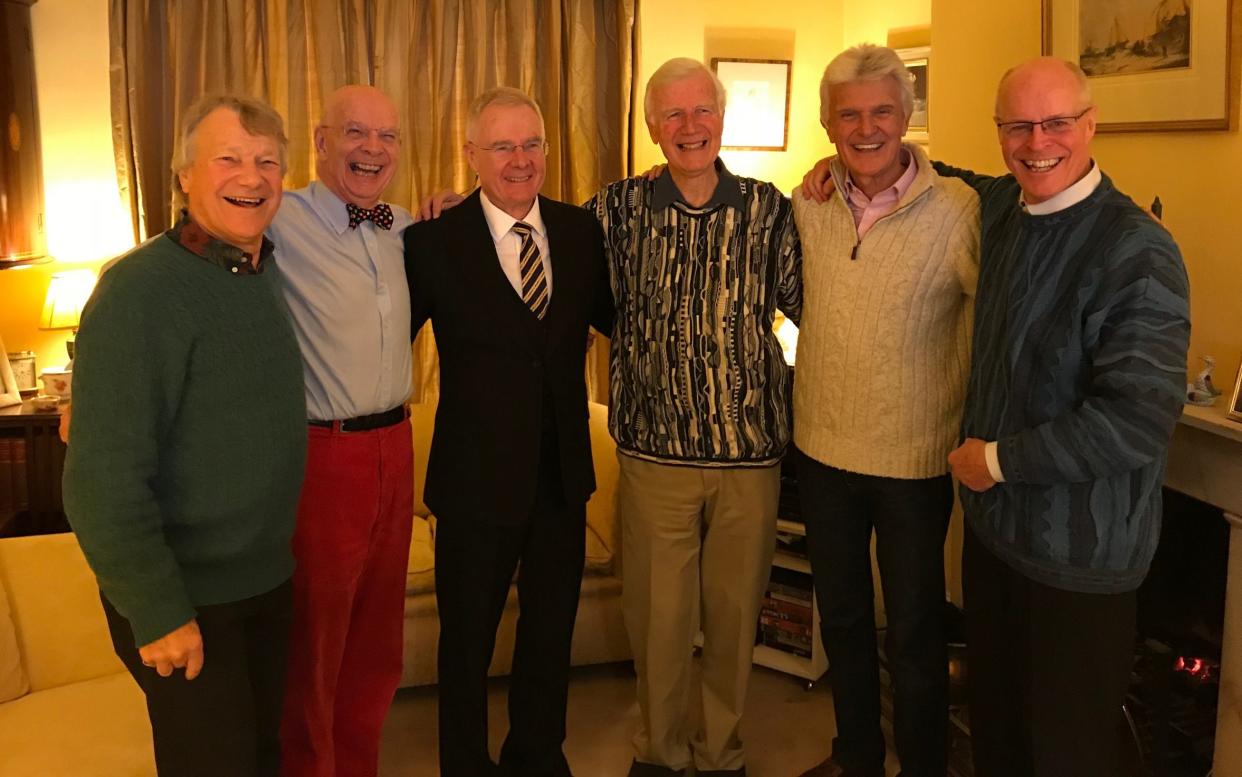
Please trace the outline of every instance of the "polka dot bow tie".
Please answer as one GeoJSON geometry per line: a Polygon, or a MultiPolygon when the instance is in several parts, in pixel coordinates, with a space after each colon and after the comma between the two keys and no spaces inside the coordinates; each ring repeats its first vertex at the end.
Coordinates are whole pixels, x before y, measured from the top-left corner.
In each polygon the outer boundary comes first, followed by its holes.
{"type": "Polygon", "coordinates": [[[389,205],[381,202],[371,209],[363,209],[351,203],[345,203],[349,217],[349,227],[353,229],[358,227],[363,221],[370,220],[378,227],[387,230],[391,229],[394,219],[392,211],[389,205]]]}

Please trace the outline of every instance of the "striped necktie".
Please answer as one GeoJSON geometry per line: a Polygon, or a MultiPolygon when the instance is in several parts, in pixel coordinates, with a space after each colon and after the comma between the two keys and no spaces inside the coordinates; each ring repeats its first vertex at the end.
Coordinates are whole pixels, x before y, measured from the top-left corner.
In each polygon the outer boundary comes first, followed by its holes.
{"type": "Polygon", "coordinates": [[[543,319],[549,306],[548,285],[539,248],[534,240],[532,226],[518,220],[513,225],[511,230],[521,238],[520,257],[521,296],[524,302],[539,319],[543,319]]]}

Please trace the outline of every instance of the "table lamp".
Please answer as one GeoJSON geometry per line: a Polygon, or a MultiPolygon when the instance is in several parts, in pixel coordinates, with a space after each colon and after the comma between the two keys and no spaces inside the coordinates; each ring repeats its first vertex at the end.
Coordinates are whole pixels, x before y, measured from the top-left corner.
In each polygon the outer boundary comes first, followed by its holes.
{"type": "Polygon", "coordinates": [[[68,367],[71,367],[74,356],[74,340],[82,309],[92,293],[96,280],[95,271],[83,269],[54,273],[49,284],[38,328],[42,330],[73,330],[66,342],[66,348],[70,361],[68,367]]]}

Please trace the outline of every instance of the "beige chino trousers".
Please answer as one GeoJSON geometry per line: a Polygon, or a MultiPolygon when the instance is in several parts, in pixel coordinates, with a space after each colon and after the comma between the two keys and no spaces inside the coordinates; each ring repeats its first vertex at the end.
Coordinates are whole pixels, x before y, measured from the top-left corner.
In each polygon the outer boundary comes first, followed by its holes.
{"type": "Polygon", "coordinates": [[[757,619],[775,548],[776,515],[780,484],[779,465],[756,468],[710,468],[652,463],[619,452],[619,511],[622,524],[623,613],[634,657],[640,718],[634,744],[636,760],[680,770],[693,760],[698,771],[739,769],[745,762],[739,728],[751,667],[757,619]],[[703,634],[697,727],[691,728],[692,654],[697,625],[703,634]]]}

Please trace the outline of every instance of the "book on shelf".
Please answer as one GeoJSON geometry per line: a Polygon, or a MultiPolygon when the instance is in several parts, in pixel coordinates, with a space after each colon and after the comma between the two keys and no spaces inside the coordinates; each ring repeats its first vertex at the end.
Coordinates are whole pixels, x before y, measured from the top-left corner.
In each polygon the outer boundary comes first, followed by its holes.
{"type": "Polygon", "coordinates": [[[767,614],[787,620],[792,620],[808,624],[812,622],[813,614],[810,604],[802,604],[773,598],[766,595],[761,604],[761,613],[767,614]]]}

